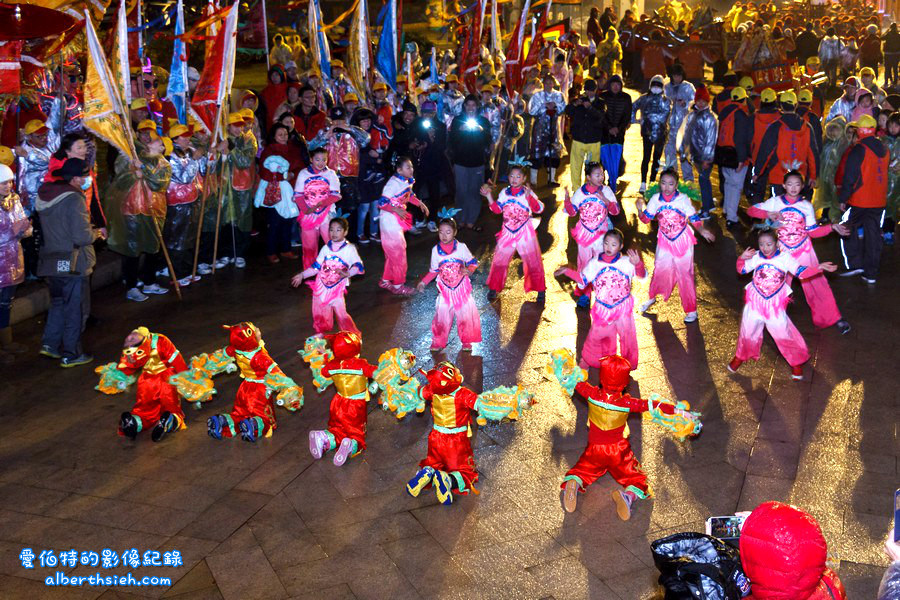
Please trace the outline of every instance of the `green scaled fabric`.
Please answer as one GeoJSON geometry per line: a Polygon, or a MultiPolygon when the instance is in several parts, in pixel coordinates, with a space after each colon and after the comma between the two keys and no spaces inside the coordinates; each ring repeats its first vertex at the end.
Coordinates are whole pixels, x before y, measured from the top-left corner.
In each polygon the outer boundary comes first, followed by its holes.
{"type": "Polygon", "coordinates": [[[322,370],[327,362],[333,359],[333,353],[328,346],[328,342],[322,337],[310,336],[305,342],[304,348],[298,352],[306,363],[309,364],[313,377],[313,382],[318,392],[320,393],[333,383],[331,379],[322,375],[322,370]]]}
{"type": "Polygon", "coordinates": [[[277,393],[275,404],[293,413],[303,407],[304,403],[303,389],[299,386],[293,380],[278,369],[276,369],[267,374],[264,381],[269,395],[273,393],[277,393]]]}
{"type": "Polygon", "coordinates": [[[513,387],[503,386],[479,394],[474,407],[477,413],[476,422],[480,425],[485,425],[488,421],[517,420],[521,413],[529,409],[535,403],[534,395],[520,386],[513,387]]]}
{"type": "Polygon", "coordinates": [[[698,435],[703,427],[700,421],[701,412],[689,411],[689,404],[685,402],[673,403],[667,400],[662,399],[659,395],[654,393],[648,398],[649,410],[643,414],[643,419],[656,424],[673,433],[679,441],[683,441],[687,438],[698,435]],[[665,414],[657,407],[664,403],[669,405],[674,404],[678,409],[682,409],[687,414],[665,414]]]}
{"type": "MultiPolygon", "coordinates": [[[[677,191],[684,194],[694,202],[701,202],[701,194],[699,188],[696,184],[684,182],[678,182],[677,191]]],[[[659,182],[658,181],[651,184],[647,189],[644,195],[647,198],[651,198],[656,194],[660,192],[659,182]]]]}
{"type": "Polygon", "coordinates": [[[397,418],[401,419],[411,412],[423,413],[425,409],[425,402],[419,395],[420,382],[415,378],[413,371],[416,362],[414,354],[401,348],[394,348],[385,352],[380,356],[377,368],[373,375],[373,380],[382,393],[381,400],[381,405],[384,410],[394,412],[397,418]]]}
{"type": "Polygon", "coordinates": [[[205,402],[211,401],[216,393],[212,378],[222,373],[232,373],[238,370],[233,357],[227,354],[223,348],[209,354],[205,353],[192,357],[190,361],[190,369],[169,377],[169,383],[175,386],[178,392],[186,401],[191,402],[198,408],[205,402]]]}
{"type": "Polygon", "coordinates": [[[551,359],[545,368],[545,373],[549,376],[555,377],[570,396],[574,394],[575,386],[580,382],[587,381],[587,371],[579,367],[572,352],[566,348],[563,348],[552,351],[550,355],[551,359]]]}
{"type": "Polygon", "coordinates": [[[96,368],[94,371],[100,375],[100,380],[95,389],[105,394],[112,395],[124,392],[129,387],[137,380],[137,375],[127,375],[117,368],[117,363],[111,362],[96,368]]]}

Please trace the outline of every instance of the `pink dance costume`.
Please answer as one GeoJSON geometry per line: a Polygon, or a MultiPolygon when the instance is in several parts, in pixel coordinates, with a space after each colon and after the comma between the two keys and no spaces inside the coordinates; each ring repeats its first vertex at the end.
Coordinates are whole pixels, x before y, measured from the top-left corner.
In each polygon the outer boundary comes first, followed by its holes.
{"type": "Polygon", "coordinates": [[[336,244],[329,240],[321,249],[315,262],[303,275],[316,273],[315,279],[308,283],[312,289],[313,295],[312,309],[314,330],[320,335],[331,331],[335,316],[337,317],[339,330],[360,333],[353,320],[347,312],[344,298],[349,284],[349,279],[342,277],[341,273],[346,270],[352,275],[364,274],[364,266],[354,245],[346,241],[336,244]]]}
{"type": "Polygon", "coordinates": [[[431,326],[433,347],[442,348],[446,346],[455,315],[460,340],[464,345],[482,342],[480,316],[473,298],[470,276],[478,264],[465,244],[454,240],[450,245],[438,244],[432,250],[430,271],[422,280],[426,285],[436,278],[439,292],[435,307],[435,314],[431,326]]]}
{"type": "Polygon", "coordinates": [[[526,292],[534,291],[544,292],[546,288],[541,252],[532,221],[532,214],[542,213],[544,206],[530,189],[524,187],[514,188],[510,186],[501,191],[496,202],[490,205],[490,210],[503,216],[503,226],[497,236],[497,245],[493,258],[487,282],[489,289],[499,293],[504,289],[510,263],[516,252],[523,262],[524,274],[524,288],[526,292]]]}
{"type": "MultiPolygon", "coordinates": [[[[777,229],[779,249],[790,254],[802,267],[818,269],[819,263],[810,238],[825,236],[832,232],[831,224],[821,226],[816,224],[815,210],[810,202],[800,197],[792,200],[786,196],[776,196],[749,208],[746,213],[754,218],[767,219],[767,212],[777,212],[781,214],[780,225],[777,229]]],[[[819,328],[829,327],[841,320],[841,315],[826,277],[821,273],[815,276],[801,279],[801,285],[812,315],[813,324],[819,328]]]]}
{"type": "Polygon", "coordinates": [[[419,201],[413,193],[414,178],[407,179],[395,173],[386,183],[379,201],[380,214],[379,218],[381,235],[381,243],[385,257],[384,271],[382,279],[395,286],[405,285],[407,274],[407,264],[405,232],[411,228],[413,223],[412,215],[408,213],[406,218],[402,220],[395,214],[384,208],[391,207],[406,210],[407,204],[413,200],[419,201]]]}
{"type": "Polygon", "coordinates": [[[294,199],[300,210],[298,221],[301,227],[302,259],[303,269],[309,269],[315,261],[318,254],[318,237],[324,242],[328,241],[328,231],[330,219],[334,213],[334,204],[341,199],[339,181],[335,172],[327,167],[321,171],[317,171],[311,165],[299,172],[294,191],[294,199]],[[305,214],[304,210],[310,208],[315,209],[311,214],[305,214]]]}
{"type": "Polygon", "coordinates": [[[649,298],[654,299],[658,294],[668,300],[677,283],[683,309],[687,313],[696,312],[696,291],[694,273],[694,246],[697,241],[692,229],[688,225],[699,227],[701,222],[689,198],[684,193],[676,192],[672,197],[665,197],[660,192],[653,196],[639,217],[643,222],[648,223],[655,219],[659,222],[658,239],[654,263],[654,269],[649,288],[649,298]]]}
{"type": "Polygon", "coordinates": [[[578,273],[568,268],[565,273],[583,289],[592,286],[594,290],[594,301],[591,311],[591,327],[582,349],[582,362],[590,367],[599,368],[602,357],[618,354],[627,359],[633,371],[638,365],[638,346],[634,316],[634,299],[632,293],[632,279],[636,277],[642,279],[647,275],[643,263],[634,266],[626,256],[620,253],[613,256],[601,254],[590,260],[586,267],[578,273]],[[621,349],[617,353],[617,339],[621,349]]]}
{"type": "MultiPolygon", "coordinates": [[[[571,199],[565,203],[565,209],[568,215],[573,217],[577,215],[579,219],[575,226],[570,231],[578,247],[577,266],[579,271],[583,270],[591,259],[603,253],[603,240],[605,233],[613,227],[609,216],[619,214],[620,208],[615,195],[609,187],[604,185],[596,188],[587,183],[576,190],[571,199]]],[[[590,287],[576,291],[576,296],[590,293],[590,287]]]]}
{"type": "Polygon", "coordinates": [[[737,269],[740,274],[753,273],[751,282],[746,286],[745,302],[735,356],[739,361],[758,360],[763,339],[764,328],[768,330],[782,355],[793,368],[805,363],[809,358],[808,348],[802,336],[787,315],[786,308],[791,299],[792,292],[789,283],[789,276],[793,274],[801,278],[818,275],[822,272],[817,268],[806,268],[787,252],[777,250],[772,256],[766,257],[760,251],[748,260],[737,259],[737,269]]]}

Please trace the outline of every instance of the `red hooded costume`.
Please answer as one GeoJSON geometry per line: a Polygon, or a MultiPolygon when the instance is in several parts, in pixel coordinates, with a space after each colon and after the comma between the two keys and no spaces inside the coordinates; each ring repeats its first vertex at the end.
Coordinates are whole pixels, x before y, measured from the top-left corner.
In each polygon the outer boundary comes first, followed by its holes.
{"type": "Polygon", "coordinates": [[[331,378],[335,386],[336,392],[331,402],[327,432],[332,449],[340,445],[343,438],[350,438],[357,443],[356,455],[364,450],[367,422],[367,404],[370,397],[368,389],[368,381],[373,375],[377,367],[359,356],[361,349],[361,336],[354,332],[343,331],[328,337],[333,353],[333,359],[324,365],[321,375],[331,378]]]}

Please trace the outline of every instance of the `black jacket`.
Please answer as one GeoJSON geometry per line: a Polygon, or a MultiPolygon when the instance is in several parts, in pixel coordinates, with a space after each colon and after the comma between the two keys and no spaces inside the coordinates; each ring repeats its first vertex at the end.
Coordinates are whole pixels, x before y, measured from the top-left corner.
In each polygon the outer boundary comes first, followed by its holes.
{"type": "Polygon", "coordinates": [[[451,160],[454,165],[471,168],[485,165],[491,150],[492,143],[491,132],[491,126],[488,120],[482,116],[469,117],[463,112],[451,122],[448,138],[448,148],[451,160]],[[470,118],[475,120],[474,127],[468,127],[467,122],[470,118]]]}
{"type": "Polygon", "coordinates": [[[577,100],[566,107],[565,113],[570,119],[570,129],[573,140],[585,144],[590,144],[601,142],[606,123],[605,106],[602,100],[596,98],[591,102],[589,107],[585,107],[581,101],[577,100]]]}
{"type": "Polygon", "coordinates": [[[625,129],[631,123],[632,102],[630,95],[623,90],[616,95],[609,90],[605,90],[600,97],[606,108],[606,126],[604,127],[601,141],[605,144],[623,144],[625,136],[625,129]],[[613,128],[618,128],[618,132],[614,135],[609,130],[613,128]]]}
{"type": "Polygon", "coordinates": [[[821,40],[811,30],[805,30],[796,37],[795,43],[798,60],[801,67],[805,65],[807,58],[818,55],[818,47],[821,40]]]}

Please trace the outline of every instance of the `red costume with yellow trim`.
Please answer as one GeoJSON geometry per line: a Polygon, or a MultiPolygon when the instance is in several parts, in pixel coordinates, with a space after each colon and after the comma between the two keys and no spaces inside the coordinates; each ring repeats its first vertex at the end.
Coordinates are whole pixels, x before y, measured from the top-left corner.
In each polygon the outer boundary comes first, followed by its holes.
{"type": "Polygon", "coordinates": [[[367,423],[368,403],[370,399],[369,382],[377,367],[359,356],[362,342],[359,334],[355,332],[342,331],[334,335],[326,337],[331,346],[333,357],[321,368],[321,375],[334,383],[336,392],[331,402],[327,430],[314,430],[309,433],[310,453],[318,460],[328,451],[336,450],[333,462],[339,466],[343,465],[349,456],[354,456],[364,450],[367,423]]]}

